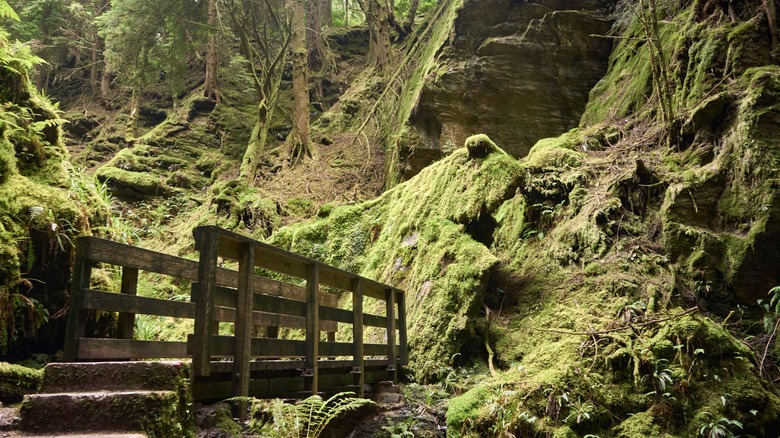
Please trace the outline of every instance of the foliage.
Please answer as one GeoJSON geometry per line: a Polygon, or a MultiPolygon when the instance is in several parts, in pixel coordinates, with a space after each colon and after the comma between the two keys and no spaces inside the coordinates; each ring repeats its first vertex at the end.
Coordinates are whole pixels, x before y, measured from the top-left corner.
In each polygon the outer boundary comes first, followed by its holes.
{"type": "Polygon", "coordinates": [[[111,9],[96,19],[101,29],[100,33],[105,39],[105,56],[108,68],[125,84],[134,89],[138,90],[158,81],[163,76],[172,93],[176,94],[184,89],[183,75],[199,44],[202,44],[205,33],[204,28],[196,23],[203,23],[208,2],[193,2],[181,0],[167,1],[161,4],[144,0],[113,0],[111,9]]]}
{"type": "Polygon", "coordinates": [[[249,404],[250,427],[254,432],[268,437],[291,438],[316,438],[321,436],[327,426],[331,421],[348,412],[373,404],[373,402],[367,399],[353,397],[355,393],[343,392],[335,395],[326,400],[317,395],[309,397],[294,404],[286,403],[278,399],[271,402],[264,402],[254,398],[238,397],[230,399],[231,401],[249,404]]]}
{"type": "Polygon", "coordinates": [[[704,412],[705,416],[710,421],[699,428],[699,435],[708,438],[734,438],[736,436],[732,430],[733,428],[740,429],[743,427],[742,423],[736,420],[732,420],[725,417],[714,419],[709,412],[704,412]]]}

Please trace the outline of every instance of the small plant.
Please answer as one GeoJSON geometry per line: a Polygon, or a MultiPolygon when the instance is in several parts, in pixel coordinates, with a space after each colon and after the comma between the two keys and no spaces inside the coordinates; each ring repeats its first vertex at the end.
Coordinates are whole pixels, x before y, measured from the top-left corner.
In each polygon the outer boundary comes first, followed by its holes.
{"type": "Polygon", "coordinates": [[[381,428],[390,434],[390,438],[414,438],[415,436],[412,430],[416,423],[416,419],[410,418],[401,422],[387,426],[381,428]]]}
{"type": "Polygon", "coordinates": [[[699,429],[699,435],[708,438],[735,438],[736,436],[731,429],[732,428],[742,429],[743,426],[741,422],[723,417],[714,420],[711,413],[705,412],[704,414],[709,422],[702,425],[699,429]]]}
{"type": "Polygon", "coordinates": [[[317,438],[322,434],[326,426],[334,419],[346,412],[355,410],[374,403],[370,400],[353,397],[355,393],[343,392],[337,394],[326,400],[317,395],[312,396],[293,404],[285,403],[279,400],[269,403],[250,397],[236,397],[228,400],[235,402],[249,404],[249,427],[253,432],[265,437],[292,438],[317,438]]]}
{"type": "Polygon", "coordinates": [[[578,397],[577,402],[573,401],[568,404],[568,407],[570,411],[569,415],[563,420],[567,423],[571,423],[573,421],[579,424],[584,421],[590,419],[591,415],[595,412],[595,406],[587,401],[582,401],[581,397],[578,397]]]}
{"type": "Polygon", "coordinates": [[[666,392],[667,386],[673,383],[672,373],[671,369],[667,368],[668,360],[664,359],[660,359],[654,362],[654,368],[652,373],[642,377],[643,381],[650,378],[653,391],[656,395],[660,395],[666,392]]]}

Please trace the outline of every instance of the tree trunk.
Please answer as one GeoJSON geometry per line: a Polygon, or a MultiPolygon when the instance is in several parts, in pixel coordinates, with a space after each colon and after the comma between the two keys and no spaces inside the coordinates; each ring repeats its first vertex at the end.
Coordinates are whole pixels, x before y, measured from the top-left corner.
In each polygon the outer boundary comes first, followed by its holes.
{"type": "Polygon", "coordinates": [[[128,142],[136,138],[137,138],[138,130],[137,128],[138,124],[139,107],[140,105],[139,93],[135,87],[134,87],[131,93],[131,96],[129,104],[129,118],[126,126],[126,130],[125,137],[128,142]]]}
{"type": "Polygon", "coordinates": [[[275,105],[271,103],[270,109],[266,100],[262,100],[258,108],[258,116],[252,131],[248,145],[242,160],[240,168],[240,179],[244,180],[251,185],[256,175],[260,158],[265,151],[269,128],[269,122],[273,114],[275,105]]]}
{"type": "Polygon", "coordinates": [[[330,6],[328,0],[308,0],[306,10],[306,47],[308,47],[308,70],[313,71],[320,72],[326,68],[326,58],[324,41],[322,37],[322,29],[325,18],[323,12],[326,6],[330,6]]]}
{"type": "Polygon", "coordinates": [[[344,0],[344,21],[345,27],[349,27],[349,20],[350,12],[349,8],[350,4],[349,0],[344,0]]]}
{"type": "Polygon", "coordinates": [[[778,26],[776,12],[775,0],[764,0],[764,5],[768,21],[768,24],[770,32],[772,48],[773,49],[777,46],[778,42],[778,26]]]}
{"type": "MultiPolygon", "coordinates": [[[[90,52],[90,81],[89,79],[90,86],[93,96],[96,96],[98,93],[98,77],[99,55],[99,50],[97,44],[97,39],[95,38],[95,46],[90,52]]],[[[97,38],[97,35],[93,37],[97,38]]]]}
{"type": "Polygon", "coordinates": [[[209,0],[208,7],[208,14],[209,34],[206,52],[206,66],[205,73],[204,96],[211,99],[217,100],[217,37],[216,30],[217,24],[217,0],[209,0]]]}
{"type": "Polygon", "coordinates": [[[331,26],[332,22],[332,0],[321,0],[321,14],[322,20],[321,24],[323,27],[327,26],[331,26]]]}
{"type": "Polygon", "coordinates": [[[370,64],[374,64],[380,71],[384,70],[387,66],[389,62],[390,42],[390,20],[392,12],[389,5],[388,0],[368,0],[368,9],[366,16],[370,30],[368,59],[370,64]]]}
{"type": "Polygon", "coordinates": [[[419,6],[419,0],[411,0],[410,4],[410,8],[407,15],[406,20],[406,26],[410,31],[413,26],[416,16],[417,10],[419,6]]]}
{"type": "Polygon", "coordinates": [[[307,62],[308,52],[306,46],[306,29],[304,0],[286,0],[291,20],[291,57],[293,72],[293,128],[288,138],[290,162],[293,165],[298,161],[306,156],[313,157],[313,152],[310,138],[309,125],[309,93],[307,77],[307,62]]]}
{"type": "Polygon", "coordinates": [[[103,67],[101,76],[100,85],[100,98],[104,106],[107,107],[110,99],[110,74],[107,70],[106,66],[105,61],[102,61],[103,67]]]}

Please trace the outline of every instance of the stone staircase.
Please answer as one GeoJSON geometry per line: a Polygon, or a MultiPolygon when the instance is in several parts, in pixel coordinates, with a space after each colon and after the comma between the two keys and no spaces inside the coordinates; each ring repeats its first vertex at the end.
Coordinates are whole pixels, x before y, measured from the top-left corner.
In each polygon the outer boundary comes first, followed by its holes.
{"type": "Polygon", "coordinates": [[[193,411],[189,386],[189,365],[178,362],[101,362],[97,363],[53,363],[46,366],[40,393],[25,396],[20,412],[21,419],[20,428],[28,436],[74,436],[175,437],[187,435],[194,428],[193,411]]]}

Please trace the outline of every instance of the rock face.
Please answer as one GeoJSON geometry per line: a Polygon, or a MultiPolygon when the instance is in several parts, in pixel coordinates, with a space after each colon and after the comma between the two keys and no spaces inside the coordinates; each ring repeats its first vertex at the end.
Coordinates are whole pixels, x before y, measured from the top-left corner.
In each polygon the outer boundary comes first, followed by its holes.
{"type": "Polygon", "coordinates": [[[539,138],[556,136],[578,125],[591,89],[605,73],[613,42],[593,35],[605,35],[611,28],[608,1],[558,1],[544,0],[535,2],[504,0],[475,1],[466,0],[457,20],[450,46],[445,50],[441,60],[446,69],[440,76],[428,80],[411,123],[420,138],[413,150],[406,151],[407,177],[418,173],[419,169],[445,154],[473,134],[482,131],[514,157],[523,157],[539,138]]]}

